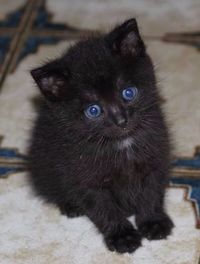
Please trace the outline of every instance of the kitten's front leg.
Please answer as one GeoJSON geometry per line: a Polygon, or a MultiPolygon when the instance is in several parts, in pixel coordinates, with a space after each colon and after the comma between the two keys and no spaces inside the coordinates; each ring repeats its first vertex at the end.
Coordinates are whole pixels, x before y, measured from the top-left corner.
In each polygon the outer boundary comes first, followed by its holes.
{"type": "Polygon", "coordinates": [[[135,251],[141,244],[141,237],[137,230],[135,230],[131,223],[126,219],[122,212],[118,207],[114,200],[114,199],[108,190],[103,190],[99,191],[88,191],[83,200],[84,204],[83,205],[87,215],[102,233],[107,246],[111,251],[116,251],[120,253],[131,252],[135,251]]]}
{"type": "Polygon", "coordinates": [[[174,225],[171,219],[166,213],[164,209],[164,198],[165,186],[160,179],[161,179],[162,175],[155,174],[158,172],[154,172],[149,175],[147,179],[146,184],[141,194],[138,198],[136,208],[137,208],[136,217],[136,223],[140,232],[142,236],[150,240],[154,240],[163,239],[170,235],[172,229],[174,225]]]}

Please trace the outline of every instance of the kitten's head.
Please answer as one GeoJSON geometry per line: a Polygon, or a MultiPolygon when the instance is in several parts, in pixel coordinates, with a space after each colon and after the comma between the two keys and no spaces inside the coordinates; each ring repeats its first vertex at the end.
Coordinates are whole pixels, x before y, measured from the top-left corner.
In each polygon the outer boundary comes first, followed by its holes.
{"type": "Polygon", "coordinates": [[[149,110],[156,102],[158,98],[156,87],[153,67],[150,59],[146,52],[145,47],[138,30],[137,24],[135,19],[129,19],[106,35],[99,37],[95,37],[78,43],[68,50],[66,54],[60,58],[48,63],[40,68],[32,70],[31,73],[42,93],[46,98],[52,112],[57,114],[57,118],[62,124],[63,128],[68,126],[73,131],[78,129],[80,134],[84,136],[96,137],[103,136],[111,140],[121,138],[125,138],[132,134],[140,127],[142,122],[147,122],[149,110]]]}

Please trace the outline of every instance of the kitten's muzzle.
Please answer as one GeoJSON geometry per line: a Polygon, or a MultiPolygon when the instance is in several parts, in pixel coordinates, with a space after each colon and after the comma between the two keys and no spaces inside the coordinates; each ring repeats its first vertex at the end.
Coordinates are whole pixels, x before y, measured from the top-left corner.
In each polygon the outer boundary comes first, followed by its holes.
{"type": "Polygon", "coordinates": [[[110,110],[110,117],[114,124],[119,127],[121,128],[125,128],[127,124],[128,119],[127,118],[127,114],[124,110],[117,107],[112,107],[110,110]]]}

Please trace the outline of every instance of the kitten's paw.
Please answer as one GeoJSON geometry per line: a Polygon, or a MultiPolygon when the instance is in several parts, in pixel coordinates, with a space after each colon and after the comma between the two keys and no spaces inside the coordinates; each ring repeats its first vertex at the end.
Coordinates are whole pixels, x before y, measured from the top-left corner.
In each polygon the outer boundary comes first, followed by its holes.
{"type": "Polygon", "coordinates": [[[145,237],[150,240],[157,240],[164,239],[169,235],[171,234],[171,231],[174,226],[173,221],[172,223],[171,219],[167,216],[163,218],[158,220],[149,220],[142,223],[138,226],[138,228],[143,237],[145,237]]]}
{"type": "Polygon", "coordinates": [[[112,251],[116,251],[119,253],[126,253],[126,252],[130,253],[134,252],[137,248],[141,246],[141,237],[137,230],[130,226],[122,228],[120,228],[112,234],[106,237],[105,240],[108,248],[112,251]]]}
{"type": "Polygon", "coordinates": [[[84,215],[79,208],[73,205],[69,204],[66,204],[63,206],[64,205],[60,206],[60,210],[61,214],[65,215],[71,218],[78,217],[84,215]]]}

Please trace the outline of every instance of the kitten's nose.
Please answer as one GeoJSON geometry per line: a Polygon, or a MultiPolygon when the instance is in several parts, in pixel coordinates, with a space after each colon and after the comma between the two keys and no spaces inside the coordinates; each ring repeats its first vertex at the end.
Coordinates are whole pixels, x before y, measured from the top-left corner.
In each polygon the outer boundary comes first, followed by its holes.
{"type": "Polygon", "coordinates": [[[114,105],[113,107],[113,104],[110,108],[110,116],[114,124],[118,126],[118,127],[125,128],[127,123],[127,115],[126,111],[122,108],[118,106],[114,105]]]}
{"type": "Polygon", "coordinates": [[[115,124],[120,127],[123,128],[125,128],[127,123],[127,120],[125,116],[120,115],[116,117],[115,120],[115,124]]]}

